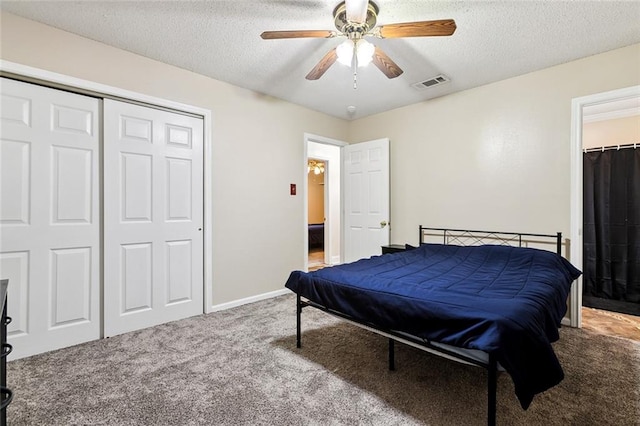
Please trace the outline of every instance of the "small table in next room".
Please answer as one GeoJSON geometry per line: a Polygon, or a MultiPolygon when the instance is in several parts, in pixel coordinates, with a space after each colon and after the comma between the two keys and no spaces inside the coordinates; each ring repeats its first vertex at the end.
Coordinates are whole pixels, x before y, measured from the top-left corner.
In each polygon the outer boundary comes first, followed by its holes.
{"type": "Polygon", "coordinates": [[[396,253],[397,252],[405,251],[406,249],[405,245],[397,244],[390,244],[392,245],[387,245],[381,246],[382,250],[382,254],[396,253]]]}

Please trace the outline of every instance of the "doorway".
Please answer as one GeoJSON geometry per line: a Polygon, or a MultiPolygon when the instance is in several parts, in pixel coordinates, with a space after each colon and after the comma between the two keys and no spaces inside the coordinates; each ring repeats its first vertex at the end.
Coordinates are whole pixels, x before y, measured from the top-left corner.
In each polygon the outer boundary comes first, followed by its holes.
{"type": "Polygon", "coordinates": [[[326,240],[325,225],[327,214],[325,207],[327,194],[325,190],[326,186],[326,177],[328,174],[328,162],[320,159],[308,159],[308,183],[307,188],[308,210],[308,267],[309,271],[320,269],[329,264],[329,259],[325,258],[325,250],[326,240]]]}
{"type": "Polygon", "coordinates": [[[333,265],[341,263],[342,240],[341,219],[342,215],[341,198],[341,147],[348,145],[344,142],[311,134],[304,134],[304,172],[303,176],[304,228],[304,260],[305,270],[316,269],[320,266],[333,265]],[[323,204],[320,210],[316,210],[319,203],[318,196],[320,196],[323,204]],[[310,161],[314,161],[314,167],[310,169],[310,161]],[[324,170],[319,169],[321,163],[324,170]],[[316,164],[319,172],[316,174],[316,164]],[[310,207],[315,210],[310,213],[310,207]],[[310,191],[309,186],[315,187],[310,191]],[[318,237],[321,230],[323,235],[318,237]]]}
{"type": "Polygon", "coordinates": [[[380,255],[382,246],[389,244],[390,234],[390,223],[389,219],[390,203],[389,142],[388,138],[350,144],[332,139],[308,134],[304,135],[304,151],[302,196],[304,203],[304,256],[303,260],[304,270],[308,271],[309,255],[308,245],[309,241],[308,200],[308,187],[309,159],[325,160],[326,177],[325,184],[325,241],[324,254],[326,264],[333,265],[375,255],[380,255]]]}
{"type": "MultiPolygon", "coordinates": [[[[640,340],[640,317],[611,312],[606,306],[592,306],[588,301],[592,295],[594,278],[596,274],[594,267],[594,216],[593,207],[595,201],[592,182],[587,184],[585,174],[587,168],[582,161],[589,161],[589,179],[593,173],[592,160],[594,155],[599,156],[613,150],[634,149],[634,144],[640,139],[638,121],[640,117],[640,86],[627,88],[588,96],[572,100],[572,169],[571,260],[586,273],[571,290],[571,325],[603,333],[640,340]]],[[[598,235],[606,233],[598,227],[598,235]]],[[[615,192],[620,192],[620,187],[616,186],[615,192]]],[[[600,270],[597,275],[603,275],[600,270]]],[[[599,212],[596,216],[602,216],[599,212]]]]}

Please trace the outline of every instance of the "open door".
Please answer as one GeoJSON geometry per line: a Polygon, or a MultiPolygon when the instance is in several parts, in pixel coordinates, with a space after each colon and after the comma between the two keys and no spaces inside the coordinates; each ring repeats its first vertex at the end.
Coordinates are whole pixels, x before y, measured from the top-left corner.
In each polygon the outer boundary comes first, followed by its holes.
{"type": "Polygon", "coordinates": [[[343,148],[344,194],[344,262],[351,262],[359,259],[381,254],[381,246],[389,244],[390,183],[389,174],[389,138],[348,145],[343,148]]]}

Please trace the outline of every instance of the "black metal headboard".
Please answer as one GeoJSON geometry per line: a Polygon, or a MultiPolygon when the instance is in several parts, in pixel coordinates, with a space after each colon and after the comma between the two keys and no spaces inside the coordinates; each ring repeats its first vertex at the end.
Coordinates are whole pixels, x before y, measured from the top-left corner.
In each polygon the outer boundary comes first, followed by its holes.
{"type": "Polygon", "coordinates": [[[543,234],[488,231],[468,230],[444,228],[436,228],[419,226],[419,240],[420,244],[428,242],[425,237],[438,238],[440,235],[442,244],[455,244],[463,246],[468,246],[492,243],[494,244],[523,247],[523,243],[532,238],[541,238],[543,243],[551,243],[555,241],[557,254],[562,256],[562,233],[558,232],[555,234],[543,234]]]}

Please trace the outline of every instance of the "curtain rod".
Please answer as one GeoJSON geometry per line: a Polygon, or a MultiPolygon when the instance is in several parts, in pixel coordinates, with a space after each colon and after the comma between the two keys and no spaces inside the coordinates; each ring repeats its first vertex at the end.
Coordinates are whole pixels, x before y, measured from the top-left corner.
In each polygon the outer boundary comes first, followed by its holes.
{"type": "Polygon", "coordinates": [[[606,150],[613,150],[613,149],[617,150],[631,148],[636,149],[640,144],[634,142],[634,143],[604,147],[600,147],[585,149],[583,151],[584,153],[600,151],[603,152],[606,150]]]}

